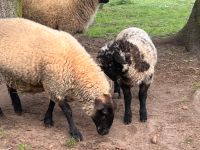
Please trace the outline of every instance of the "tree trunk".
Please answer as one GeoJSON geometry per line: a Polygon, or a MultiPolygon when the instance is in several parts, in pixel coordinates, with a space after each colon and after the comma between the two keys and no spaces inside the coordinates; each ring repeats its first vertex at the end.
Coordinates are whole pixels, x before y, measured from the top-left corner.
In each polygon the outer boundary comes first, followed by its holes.
{"type": "Polygon", "coordinates": [[[185,46],[185,48],[189,51],[200,51],[200,0],[196,0],[196,1],[193,7],[192,12],[187,23],[186,24],[183,28],[183,29],[178,32],[176,36],[176,38],[177,42],[185,46]]]}
{"type": "Polygon", "coordinates": [[[22,15],[22,0],[0,0],[0,18],[6,18],[21,17],[22,15]]]}
{"type": "Polygon", "coordinates": [[[189,51],[199,51],[200,53],[200,0],[196,0],[193,7],[192,11],[187,23],[186,24],[178,33],[170,37],[162,39],[154,39],[156,44],[164,44],[169,43],[181,45],[185,46],[186,50],[189,51]]]}

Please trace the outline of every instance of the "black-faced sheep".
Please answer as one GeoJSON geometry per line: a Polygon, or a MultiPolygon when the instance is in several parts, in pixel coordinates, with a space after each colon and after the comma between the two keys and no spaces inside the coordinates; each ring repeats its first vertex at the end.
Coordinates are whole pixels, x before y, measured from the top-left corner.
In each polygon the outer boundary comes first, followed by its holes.
{"type": "MultiPolygon", "coordinates": [[[[61,31],[57,31],[44,26],[29,20],[16,18],[17,19],[0,19],[0,72],[2,83],[6,83],[11,94],[11,100],[13,98],[16,106],[21,108],[21,103],[16,103],[16,99],[20,102],[19,97],[12,97],[12,93],[16,92],[12,89],[16,89],[23,92],[40,92],[45,91],[50,97],[50,103],[57,101],[59,105],[66,117],[68,121],[71,136],[78,140],[82,140],[82,136],[75,124],[72,117],[72,112],[70,107],[66,102],[71,99],[79,101],[85,113],[92,117],[99,134],[103,135],[108,133],[113,121],[114,115],[113,102],[110,93],[110,85],[100,68],[80,44],[69,34],[61,31]]],[[[48,111],[52,111],[50,107],[48,111]]]]}
{"type": "Polygon", "coordinates": [[[122,31],[117,35],[116,39],[108,43],[103,47],[101,49],[98,53],[97,59],[102,69],[105,73],[109,77],[114,81],[114,92],[120,93],[120,86],[122,90],[124,95],[125,110],[124,119],[124,123],[127,124],[131,123],[132,119],[131,102],[132,98],[130,90],[134,83],[137,83],[139,86],[140,116],[140,121],[145,122],[147,119],[147,113],[146,104],[147,92],[149,87],[153,80],[154,73],[154,69],[157,62],[157,51],[155,47],[147,33],[141,29],[136,28],[132,27],[122,31]]]}
{"type": "Polygon", "coordinates": [[[108,0],[23,0],[23,17],[40,23],[55,29],[62,30],[71,33],[71,34],[80,33],[84,32],[92,23],[96,14],[97,11],[101,3],[106,3],[110,1],[108,0]]]}

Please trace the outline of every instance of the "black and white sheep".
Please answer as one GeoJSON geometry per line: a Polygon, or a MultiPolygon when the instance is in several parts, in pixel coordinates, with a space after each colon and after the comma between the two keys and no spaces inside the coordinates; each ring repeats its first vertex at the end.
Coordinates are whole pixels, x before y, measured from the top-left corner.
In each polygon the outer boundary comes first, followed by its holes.
{"type": "Polygon", "coordinates": [[[96,14],[101,3],[106,3],[110,1],[108,0],[23,0],[23,17],[40,23],[55,29],[62,30],[72,34],[84,32],[92,23],[96,14]]]}
{"type": "MultiPolygon", "coordinates": [[[[71,108],[67,102],[72,99],[79,102],[86,114],[92,117],[99,134],[103,135],[108,133],[113,121],[114,115],[114,110],[112,98],[110,93],[111,89],[105,75],[100,68],[85,50],[78,42],[78,41],[69,34],[64,32],[51,29],[47,27],[26,19],[12,18],[14,19],[0,19],[0,67],[1,83],[6,83],[8,87],[14,107],[19,112],[21,112],[21,103],[15,89],[24,92],[41,92],[45,91],[50,97],[50,106],[47,112],[47,115],[52,110],[55,104],[54,102],[57,102],[65,115],[68,121],[71,136],[79,140],[82,140],[82,136],[73,121],[71,108]]],[[[46,119],[52,119],[52,116],[46,116],[46,119]]],[[[3,114],[0,108],[0,114],[3,115],[3,114]]]]}
{"type": "Polygon", "coordinates": [[[157,51],[155,47],[147,33],[141,29],[133,27],[124,30],[120,32],[114,40],[109,42],[103,47],[101,49],[98,53],[97,60],[99,62],[100,66],[107,76],[114,81],[114,93],[120,93],[120,86],[122,90],[124,95],[125,110],[124,119],[124,123],[127,124],[131,123],[132,119],[131,102],[132,98],[131,94],[131,90],[130,90],[134,83],[139,85],[140,117],[140,121],[145,122],[147,119],[147,113],[146,104],[147,92],[149,87],[153,80],[154,73],[154,69],[157,62],[157,51]]]}

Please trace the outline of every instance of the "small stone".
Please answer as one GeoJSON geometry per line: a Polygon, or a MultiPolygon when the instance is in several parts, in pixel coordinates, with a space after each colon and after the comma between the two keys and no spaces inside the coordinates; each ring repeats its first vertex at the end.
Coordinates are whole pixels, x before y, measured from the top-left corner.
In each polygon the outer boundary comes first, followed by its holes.
{"type": "Polygon", "coordinates": [[[155,134],[151,139],[151,143],[156,144],[157,144],[158,140],[157,142],[157,135],[155,134]]]}
{"type": "Polygon", "coordinates": [[[182,106],[183,111],[184,110],[188,110],[188,107],[186,106],[182,106]]]}

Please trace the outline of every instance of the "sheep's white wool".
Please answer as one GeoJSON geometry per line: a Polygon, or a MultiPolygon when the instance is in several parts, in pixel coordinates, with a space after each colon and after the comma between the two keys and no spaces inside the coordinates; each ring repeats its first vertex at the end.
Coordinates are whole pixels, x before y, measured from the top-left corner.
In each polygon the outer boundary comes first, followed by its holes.
{"type": "Polygon", "coordinates": [[[143,60],[147,62],[150,66],[150,67],[147,71],[141,72],[139,72],[135,69],[134,64],[135,66],[134,60],[132,60],[133,64],[129,67],[128,75],[132,80],[132,85],[135,81],[138,85],[139,84],[143,81],[144,81],[148,84],[149,84],[153,81],[153,77],[151,78],[150,78],[154,73],[154,68],[157,62],[157,51],[152,41],[148,35],[144,30],[135,27],[131,27],[124,30],[119,33],[116,38],[116,41],[122,39],[125,41],[127,41],[138,47],[140,54],[144,56],[143,60]]]}
{"type": "Polygon", "coordinates": [[[85,111],[90,116],[94,110],[94,100],[102,95],[110,93],[110,86],[104,74],[99,67],[82,46],[78,42],[78,41],[69,34],[64,32],[51,29],[47,27],[26,19],[12,18],[14,19],[0,19],[0,79],[3,79],[8,85],[17,89],[18,90],[26,92],[39,92],[43,91],[47,92],[52,100],[56,101],[64,100],[66,96],[69,101],[71,99],[79,101],[85,111]]]}

